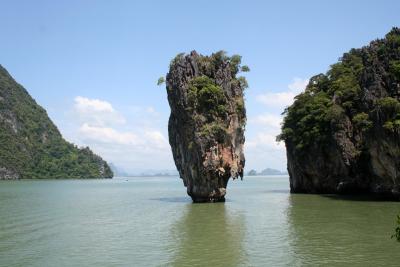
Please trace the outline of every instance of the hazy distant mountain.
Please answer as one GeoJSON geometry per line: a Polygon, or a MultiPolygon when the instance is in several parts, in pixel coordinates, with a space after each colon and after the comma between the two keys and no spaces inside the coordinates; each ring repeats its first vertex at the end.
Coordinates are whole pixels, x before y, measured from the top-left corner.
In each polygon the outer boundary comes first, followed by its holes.
{"type": "Polygon", "coordinates": [[[122,169],[123,168],[118,167],[113,163],[109,163],[109,167],[110,167],[114,174],[114,176],[121,177],[126,177],[130,175],[122,169]]]}
{"type": "Polygon", "coordinates": [[[251,170],[246,174],[249,176],[256,176],[257,175],[257,171],[253,169],[251,170]]]}
{"type": "Polygon", "coordinates": [[[149,176],[179,176],[179,174],[177,170],[145,170],[138,173],[131,175],[132,176],[144,176],[142,177],[149,176]]]}
{"type": "Polygon", "coordinates": [[[261,175],[280,175],[287,174],[287,172],[282,172],[282,171],[270,168],[265,168],[267,169],[262,170],[260,174],[261,175]]]}
{"type": "Polygon", "coordinates": [[[109,163],[110,167],[113,171],[115,176],[122,177],[137,177],[166,176],[179,176],[179,174],[177,170],[173,170],[163,169],[157,170],[149,169],[141,170],[127,171],[113,163],[109,163]]]}
{"type": "Polygon", "coordinates": [[[287,173],[286,171],[284,172],[274,169],[270,168],[267,168],[261,171],[262,172],[257,172],[257,171],[253,169],[248,172],[247,175],[248,176],[254,176],[271,175],[286,175],[287,173]]]}

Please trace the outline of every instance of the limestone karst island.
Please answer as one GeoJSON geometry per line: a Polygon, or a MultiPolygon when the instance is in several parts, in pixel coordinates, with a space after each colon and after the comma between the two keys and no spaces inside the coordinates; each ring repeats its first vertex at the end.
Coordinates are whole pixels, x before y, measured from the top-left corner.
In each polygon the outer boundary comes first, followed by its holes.
{"type": "Polygon", "coordinates": [[[228,266],[398,266],[400,261],[400,1],[260,1],[124,1],[34,1],[6,0],[1,3],[0,54],[0,266],[174,266],[228,266]]]}
{"type": "Polygon", "coordinates": [[[179,54],[172,60],[166,80],[168,99],[171,109],[168,127],[170,144],[176,166],[187,190],[194,202],[216,202],[225,200],[226,189],[228,181],[231,177],[235,179],[243,176],[245,161],[243,150],[246,114],[243,96],[247,83],[243,76],[237,77],[238,72],[249,67],[241,65],[241,57],[237,55],[229,57],[222,51],[215,53],[210,56],[199,55],[196,51],[192,51],[189,55],[179,54]]]}
{"type": "Polygon", "coordinates": [[[297,96],[293,104],[286,109],[282,132],[278,138],[285,141],[287,151],[288,167],[290,178],[290,187],[292,192],[317,193],[355,193],[381,194],[399,200],[400,196],[400,54],[400,28],[394,28],[382,39],[378,39],[359,49],[353,49],[343,55],[338,63],[333,64],[328,72],[311,77],[305,91],[297,96]]]}

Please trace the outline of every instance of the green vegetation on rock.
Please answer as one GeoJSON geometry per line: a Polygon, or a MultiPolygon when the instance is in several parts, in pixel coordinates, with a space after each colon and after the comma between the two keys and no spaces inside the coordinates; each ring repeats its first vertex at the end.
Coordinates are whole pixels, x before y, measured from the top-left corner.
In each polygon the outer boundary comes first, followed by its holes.
{"type": "Polygon", "coordinates": [[[367,113],[363,112],[362,112],[355,115],[352,120],[354,122],[355,126],[362,130],[363,131],[367,131],[371,128],[373,124],[371,120],[370,121],[369,116],[367,113]]]}
{"type": "Polygon", "coordinates": [[[400,132],[400,103],[397,99],[390,97],[384,97],[386,98],[379,99],[377,102],[377,108],[383,116],[382,115],[383,123],[383,127],[387,130],[391,132],[400,132]]]}
{"type": "Polygon", "coordinates": [[[227,108],[226,97],[225,99],[224,93],[221,87],[215,84],[215,82],[210,78],[206,76],[200,76],[192,79],[190,83],[188,98],[192,107],[195,108],[198,113],[204,114],[210,121],[217,117],[222,117],[225,115],[227,108]]]}
{"type": "Polygon", "coordinates": [[[304,92],[295,97],[294,103],[285,110],[281,134],[276,138],[285,142],[287,153],[291,192],[298,193],[306,193],[375,194],[390,198],[400,199],[399,187],[400,145],[400,78],[399,74],[400,50],[400,28],[394,28],[382,39],[378,39],[359,49],[352,49],[346,53],[324,74],[320,74],[311,78],[304,92]]]}
{"type": "Polygon", "coordinates": [[[74,145],[64,140],[56,127],[49,118],[46,111],[36,103],[22,86],[17,83],[13,79],[4,68],[0,66],[0,170],[6,171],[8,177],[2,177],[0,172],[0,179],[35,178],[96,178],[105,177],[109,178],[114,175],[106,162],[96,155],[88,148],[80,149],[74,145]]]}
{"type": "Polygon", "coordinates": [[[315,142],[323,142],[326,135],[327,128],[334,117],[327,115],[335,112],[330,101],[327,93],[323,91],[315,92],[309,90],[297,96],[294,104],[290,107],[286,109],[285,114],[291,114],[285,117],[284,126],[282,129],[282,133],[278,136],[278,140],[285,140],[289,139],[294,143],[296,148],[299,150],[315,142]]]}
{"type": "Polygon", "coordinates": [[[165,83],[165,79],[163,76],[158,79],[157,84],[158,86],[164,84],[165,83]]]}
{"type": "Polygon", "coordinates": [[[200,132],[201,136],[218,140],[218,142],[223,142],[226,134],[226,128],[223,122],[227,116],[227,109],[229,108],[227,102],[223,89],[219,86],[210,78],[204,75],[193,78],[190,82],[188,93],[188,98],[190,106],[190,109],[194,109],[196,115],[194,118],[196,122],[203,125],[200,132]]]}
{"type": "MultiPolygon", "coordinates": [[[[229,64],[231,72],[231,79],[230,83],[232,87],[236,87],[244,89],[248,87],[247,80],[243,76],[235,77],[241,71],[245,72],[250,70],[248,66],[241,66],[241,55],[227,56],[225,51],[220,51],[209,56],[203,56],[198,58],[199,67],[203,75],[197,76],[191,79],[189,83],[188,94],[188,110],[192,112],[194,121],[201,126],[201,130],[200,135],[208,139],[215,139],[219,142],[224,142],[228,125],[226,125],[226,119],[228,116],[230,107],[225,94],[221,86],[217,84],[215,75],[222,64],[229,64]]],[[[245,112],[244,102],[241,95],[236,98],[236,111],[244,124],[245,112]]],[[[179,58],[185,55],[179,54],[172,60],[173,65],[179,58]]]]}
{"type": "Polygon", "coordinates": [[[397,99],[390,96],[379,98],[373,103],[374,109],[369,108],[364,104],[366,97],[371,98],[366,91],[361,89],[361,85],[367,82],[370,77],[366,76],[379,60],[386,62],[388,67],[386,75],[392,80],[387,81],[394,84],[400,80],[400,62],[397,58],[400,54],[400,36],[398,28],[394,28],[391,32],[386,35],[386,39],[374,41],[372,48],[353,49],[343,55],[339,62],[332,65],[329,71],[325,74],[320,74],[312,77],[305,91],[296,97],[293,105],[287,108],[284,112],[285,116],[281,134],[276,139],[287,141],[294,145],[298,152],[314,143],[327,144],[333,132],[344,127],[344,118],[349,118],[358,132],[366,134],[374,127],[382,127],[391,132],[400,131],[400,103],[397,99]],[[373,47],[378,47],[377,52],[373,47]]]}

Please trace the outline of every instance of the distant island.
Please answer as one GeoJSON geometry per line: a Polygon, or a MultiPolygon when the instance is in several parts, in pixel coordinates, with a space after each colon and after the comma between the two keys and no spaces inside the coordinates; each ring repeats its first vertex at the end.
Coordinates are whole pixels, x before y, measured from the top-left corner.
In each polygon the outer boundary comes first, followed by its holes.
{"type": "Polygon", "coordinates": [[[289,174],[285,171],[282,171],[270,168],[267,168],[261,171],[262,172],[257,172],[257,171],[253,169],[248,172],[247,171],[247,176],[257,176],[274,175],[285,175],[289,174]]]}
{"type": "MultiPolygon", "coordinates": [[[[113,172],[116,177],[166,177],[179,176],[179,172],[175,169],[174,170],[164,169],[155,169],[141,170],[127,171],[113,163],[108,163],[113,172]]],[[[254,169],[252,169],[246,173],[246,176],[256,176],[277,175],[288,175],[288,171],[281,171],[276,169],[270,168],[265,168],[259,172],[254,169]]]]}
{"type": "Polygon", "coordinates": [[[116,177],[170,177],[175,176],[173,177],[179,176],[179,174],[177,170],[161,169],[154,169],[141,170],[127,171],[113,163],[109,163],[109,165],[111,169],[116,177]]]}
{"type": "Polygon", "coordinates": [[[31,179],[102,178],[113,178],[113,173],[108,164],[99,156],[93,153],[88,147],[84,148],[79,148],[65,140],[57,128],[48,116],[46,110],[39,106],[23,87],[14,80],[4,67],[0,66],[0,176],[0,180],[31,179]]]}

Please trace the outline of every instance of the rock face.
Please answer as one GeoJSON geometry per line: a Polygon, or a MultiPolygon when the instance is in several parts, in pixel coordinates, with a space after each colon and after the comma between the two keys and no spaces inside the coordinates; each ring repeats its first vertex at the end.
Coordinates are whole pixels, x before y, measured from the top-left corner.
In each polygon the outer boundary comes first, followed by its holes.
{"type": "Polygon", "coordinates": [[[53,178],[110,178],[114,175],[106,162],[96,155],[88,148],[80,149],[64,140],[57,128],[51,121],[47,115],[46,111],[35,102],[25,89],[14,80],[4,68],[0,64],[0,180],[6,179],[53,178]]]}
{"type": "Polygon", "coordinates": [[[358,193],[377,194],[392,198],[399,199],[400,165],[400,29],[394,28],[384,39],[373,41],[368,46],[345,53],[339,62],[333,65],[327,74],[319,74],[311,79],[304,93],[297,96],[294,104],[287,109],[281,135],[277,137],[286,143],[291,192],[312,193],[340,193],[351,194],[358,193]]]}
{"type": "Polygon", "coordinates": [[[243,91],[247,84],[244,77],[235,77],[240,70],[249,70],[246,66],[240,67],[241,56],[227,57],[223,51],[207,56],[202,56],[193,51],[188,55],[180,54],[172,60],[166,82],[167,86],[168,99],[171,110],[169,121],[169,140],[172,150],[175,163],[184,184],[187,188],[187,192],[192,198],[194,202],[216,202],[225,200],[226,189],[229,178],[243,177],[243,171],[245,160],[243,152],[244,136],[244,129],[246,118],[243,96],[243,91]]]}

